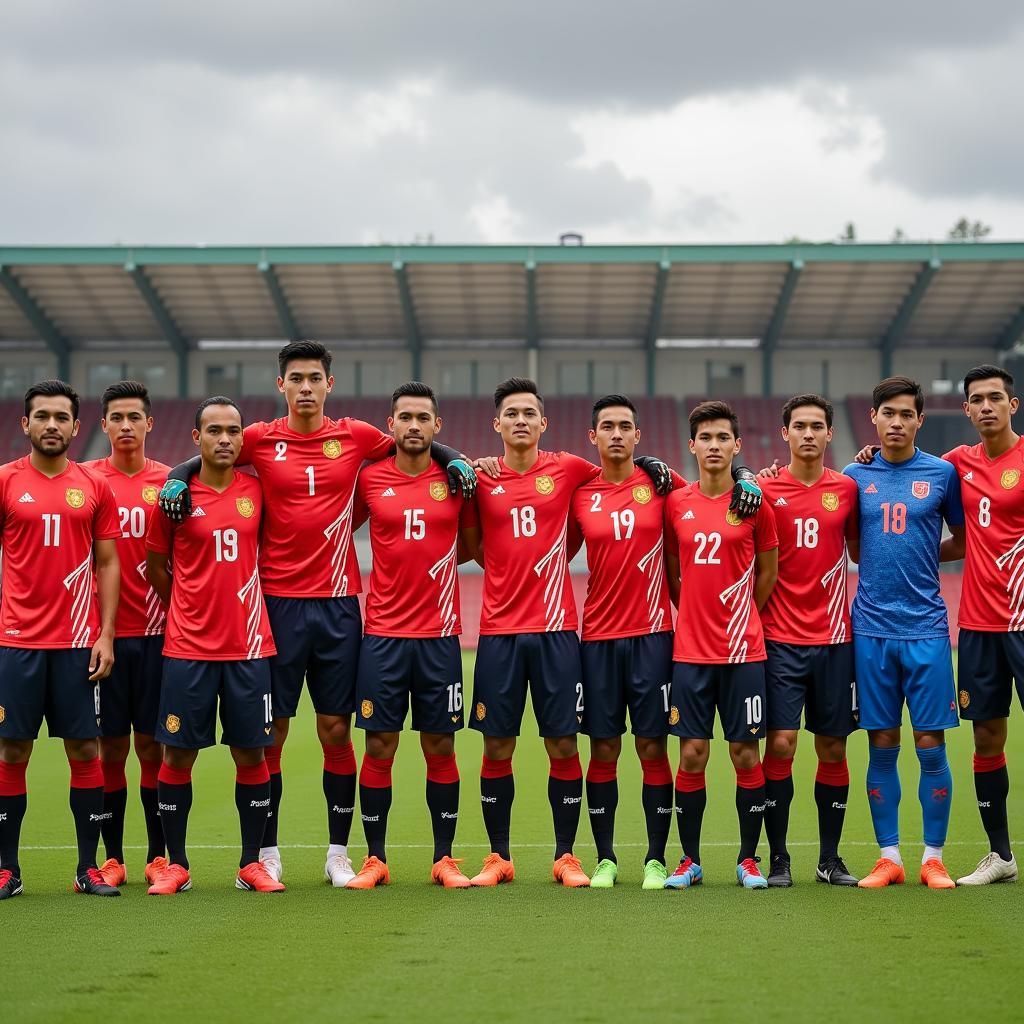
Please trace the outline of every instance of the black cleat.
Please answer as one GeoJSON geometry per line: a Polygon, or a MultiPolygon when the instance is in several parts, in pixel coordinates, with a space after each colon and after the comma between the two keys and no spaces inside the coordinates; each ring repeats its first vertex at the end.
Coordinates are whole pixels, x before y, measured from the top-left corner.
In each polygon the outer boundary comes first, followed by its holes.
{"type": "Polygon", "coordinates": [[[770,871],[767,878],[768,887],[792,887],[793,883],[791,872],[791,857],[787,854],[771,855],[770,862],[770,871]]]}
{"type": "Polygon", "coordinates": [[[74,891],[83,894],[108,897],[119,896],[121,892],[117,887],[109,885],[105,882],[98,868],[92,867],[83,874],[75,879],[74,886],[74,891]]]}
{"type": "Polygon", "coordinates": [[[0,900],[9,899],[22,893],[23,889],[22,880],[7,869],[0,869],[0,900]]]}
{"type": "Polygon", "coordinates": [[[817,866],[816,875],[818,881],[830,885],[852,887],[857,886],[859,880],[851,874],[840,857],[836,856],[827,858],[817,866]]]}

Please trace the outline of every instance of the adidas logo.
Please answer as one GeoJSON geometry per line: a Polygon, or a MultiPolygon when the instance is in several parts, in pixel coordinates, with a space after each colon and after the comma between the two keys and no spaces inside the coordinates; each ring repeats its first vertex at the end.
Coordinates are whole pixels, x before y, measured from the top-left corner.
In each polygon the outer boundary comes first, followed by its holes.
{"type": "Polygon", "coordinates": [[[780,496],[774,504],[774,507],[787,507],[788,504],[784,497],[780,496]]]}
{"type": "Polygon", "coordinates": [[[877,488],[872,482],[865,490],[865,494],[873,494],[878,493],[877,488]]]}
{"type": "Polygon", "coordinates": [[[30,493],[26,492],[19,498],[19,503],[34,503],[35,500],[30,493]]]}
{"type": "Polygon", "coordinates": [[[963,476],[963,480],[968,481],[973,481],[973,471],[969,471],[963,476]]]}
{"type": "Polygon", "coordinates": [[[393,487],[389,487],[381,493],[380,497],[392,497],[397,495],[393,487]]]}
{"type": "Polygon", "coordinates": [[[505,492],[504,488],[500,484],[492,490],[492,494],[504,494],[505,492]]]}
{"type": "Polygon", "coordinates": [[[205,517],[206,515],[202,507],[197,507],[191,512],[191,517],[205,517]]]}
{"type": "Polygon", "coordinates": [[[682,516],[682,520],[692,520],[696,518],[691,510],[687,510],[687,512],[682,516]]]}

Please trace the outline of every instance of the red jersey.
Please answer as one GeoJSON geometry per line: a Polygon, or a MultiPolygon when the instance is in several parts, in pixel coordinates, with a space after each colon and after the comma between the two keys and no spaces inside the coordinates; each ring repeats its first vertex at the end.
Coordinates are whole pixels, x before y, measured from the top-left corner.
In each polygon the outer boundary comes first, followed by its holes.
{"type": "Polygon", "coordinates": [[[120,593],[116,622],[116,637],[134,637],[163,634],[166,616],[162,603],[146,579],[146,536],[159,491],[166,479],[169,469],[166,465],[147,459],[142,470],[130,476],[116,470],[109,457],[85,463],[86,467],[101,475],[110,486],[116,503],[120,529],[117,544],[120,567],[120,593]]]}
{"type": "Polygon", "coordinates": [[[827,468],[815,484],[808,486],[798,481],[785,466],[777,477],[759,479],[765,503],[772,507],[779,541],[779,567],[777,583],[760,615],[765,637],[774,641],[799,645],[825,645],[849,642],[852,638],[847,592],[847,541],[858,537],[858,493],[856,483],[849,477],[827,468]]]}
{"type": "Polygon", "coordinates": [[[672,631],[672,617],[664,566],[664,543],[665,539],[664,498],[657,495],[646,473],[637,468],[629,479],[619,484],[610,483],[600,475],[575,491],[572,502],[572,524],[585,541],[589,576],[583,614],[582,640],[586,641],[611,639],[672,631]]]}
{"type": "Polygon", "coordinates": [[[498,480],[480,473],[476,496],[467,510],[465,525],[480,527],[483,540],[485,571],[480,633],[486,635],[572,630],[577,629],[577,614],[568,572],[567,545],[567,522],[574,489],[600,473],[600,468],[581,458],[562,452],[557,454],[540,451],[536,463],[523,474],[511,471],[501,458],[501,474],[498,480]]]}
{"type": "Polygon", "coordinates": [[[672,531],[671,542],[679,552],[681,583],[673,659],[680,662],[718,664],[763,661],[766,657],[761,622],[754,603],[756,555],[779,546],[771,507],[763,504],[756,515],[743,520],[729,510],[731,492],[709,499],[695,484],[667,495],[665,506],[666,523],[672,531]]]}
{"type": "Polygon", "coordinates": [[[349,418],[335,420],[325,417],[322,428],[311,434],[301,434],[289,429],[286,418],[252,424],[245,429],[239,465],[250,464],[257,470],[265,493],[272,497],[266,502],[260,558],[260,573],[265,592],[273,596],[310,598],[351,596],[361,591],[359,568],[352,540],[352,512],[357,474],[363,461],[383,458],[393,447],[393,438],[367,423],[349,418]]]}
{"type": "Polygon", "coordinates": [[[263,497],[259,480],[249,474],[235,473],[231,485],[221,493],[207,486],[196,477],[191,482],[193,510],[188,520],[176,526],[159,509],[152,515],[146,549],[168,555],[173,563],[173,576],[163,652],[165,656],[199,661],[229,661],[261,658],[277,654],[267,614],[257,566],[263,497]]]}
{"type": "Polygon", "coordinates": [[[95,588],[93,541],[121,537],[113,494],[103,477],[72,461],[58,477],[48,477],[35,468],[27,456],[0,467],[0,538],[2,542],[2,573],[0,587],[0,646],[53,649],[92,647],[99,635],[101,626],[95,588]]]}
{"type": "Polygon", "coordinates": [[[988,457],[982,444],[960,446],[942,457],[955,467],[959,477],[966,524],[966,552],[958,626],[971,630],[997,632],[1019,631],[1024,629],[1024,478],[1024,437],[1012,448],[994,460],[988,457]]]}
{"type": "Polygon", "coordinates": [[[458,575],[458,531],[463,498],[450,495],[446,473],[434,463],[418,476],[409,476],[397,468],[394,456],[361,470],[357,486],[355,521],[360,524],[369,514],[372,567],[369,592],[365,607],[365,634],[387,637],[432,638],[461,634],[458,575]]]}

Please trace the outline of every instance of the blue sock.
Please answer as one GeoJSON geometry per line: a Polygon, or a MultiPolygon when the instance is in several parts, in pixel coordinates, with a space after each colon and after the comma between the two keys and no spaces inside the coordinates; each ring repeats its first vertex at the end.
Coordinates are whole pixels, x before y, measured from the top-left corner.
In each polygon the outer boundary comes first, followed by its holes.
{"type": "Polygon", "coordinates": [[[901,796],[901,786],[897,766],[900,747],[884,748],[869,746],[869,765],[867,775],[867,791],[870,810],[878,847],[897,846],[899,842],[899,824],[898,815],[901,796]]]}
{"type": "Polygon", "coordinates": [[[921,770],[918,794],[922,806],[924,841],[927,846],[942,848],[947,836],[950,813],[953,782],[946,751],[947,746],[943,743],[933,748],[916,750],[921,770]]]}

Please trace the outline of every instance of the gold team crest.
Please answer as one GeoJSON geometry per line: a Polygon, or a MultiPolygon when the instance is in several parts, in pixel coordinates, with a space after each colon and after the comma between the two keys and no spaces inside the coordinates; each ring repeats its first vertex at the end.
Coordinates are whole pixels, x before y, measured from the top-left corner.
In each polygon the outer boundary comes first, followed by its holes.
{"type": "Polygon", "coordinates": [[[76,488],[67,488],[65,494],[67,504],[72,508],[77,509],[82,507],[85,503],[85,496],[83,490],[76,488]]]}
{"type": "Polygon", "coordinates": [[[669,715],[669,724],[673,726],[679,723],[680,717],[680,713],[678,707],[672,705],[669,715]]]}
{"type": "Polygon", "coordinates": [[[1020,471],[1016,469],[1004,470],[1000,479],[1000,483],[1003,488],[1008,490],[1014,488],[1017,484],[1021,475],[1020,471]]]}
{"type": "Polygon", "coordinates": [[[372,717],[374,709],[372,701],[368,700],[362,700],[360,710],[362,718],[367,719],[372,717]]]}
{"type": "Polygon", "coordinates": [[[430,484],[429,491],[430,497],[434,500],[440,502],[446,500],[448,493],[448,487],[443,481],[435,481],[430,484]]]}
{"type": "Polygon", "coordinates": [[[725,518],[727,523],[732,526],[741,526],[742,520],[738,514],[734,510],[729,510],[726,514],[725,518]]]}
{"type": "Polygon", "coordinates": [[[0,704],[0,724],[4,723],[5,717],[5,708],[0,704]]]}
{"type": "Polygon", "coordinates": [[[247,519],[251,518],[255,511],[255,506],[253,500],[247,497],[236,499],[236,509],[240,515],[247,519]]]}
{"type": "Polygon", "coordinates": [[[175,734],[180,731],[181,724],[180,717],[170,714],[166,717],[165,726],[166,731],[171,734],[175,734]]]}
{"type": "Polygon", "coordinates": [[[486,705],[482,702],[477,702],[475,709],[475,714],[477,721],[483,721],[486,715],[486,705]]]}
{"type": "Polygon", "coordinates": [[[839,496],[833,492],[826,492],[822,494],[821,501],[823,508],[830,512],[834,512],[839,508],[840,502],[839,496]]]}
{"type": "Polygon", "coordinates": [[[328,458],[333,460],[339,458],[342,453],[342,446],[339,440],[335,439],[331,439],[323,442],[322,450],[324,455],[328,458]]]}
{"type": "Polygon", "coordinates": [[[967,709],[970,704],[970,695],[968,691],[963,689],[959,691],[959,704],[962,709],[967,709]]]}
{"type": "Polygon", "coordinates": [[[145,486],[142,491],[142,497],[144,502],[150,505],[154,505],[158,496],[158,488],[155,486],[145,486]]]}
{"type": "Polygon", "coordinates": [[[539,477],[535,481],[535,487],[538,493],[542,495],[549,495],[553,493],[555,489],[555,483],[551,476],[544,475],[539,477]]]}
{"type": "Polygon", "coordinates": [[[645,505],[651,501],[652,495],[652,491],[650,487],[646,485],[639,485],[633,488],[632,493],[633,498],[638,504],[645,505]]]}

